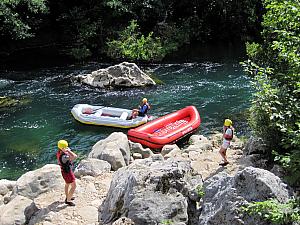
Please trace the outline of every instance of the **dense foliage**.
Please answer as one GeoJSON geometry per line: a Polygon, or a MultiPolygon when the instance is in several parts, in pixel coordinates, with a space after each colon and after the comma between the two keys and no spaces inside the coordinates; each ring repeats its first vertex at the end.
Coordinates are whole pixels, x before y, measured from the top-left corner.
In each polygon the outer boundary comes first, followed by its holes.
{"type": "Polygon", "coordinates": [[[246,71],[253,75],[256,81],[255,86],[257,89],[251,110],[251,123],[255,133],[263,138],[276,155],[275,159],[280,161],[289,171],[294,184],[300,181],[300,82],[300,0],[264,0],[264,5],[267,11],[263,18],[263,27],[262,36],[263,40],[261,44],[253,43],[247,45],[247,49],[249,60],[246,64],[246,71]]]}
{"type": "Polygon", "coordinates": [[[272,223],[273,224],[285,225],[288,224],[293,224],[293,222],[300,222],[300,218],[299,211],[300,210],[299,205],[296,200],[290,200],[289,202],[285,203],[281,203],[276,200],[271,199],[263,202],[258,202],[250,203],[242,208],[244,212],[245,212],[251,215],[259,216],[272,223]]]}
{"type": "Polygon", "coordinates": [[[41,20],[41,14],[47,13],[48,9],[46,5],[46,0],[0,0],[0,35],[7,37],[5,38],[20,39],[24,39],[33,36],[32,30],[34,30],[39,24],[41,20]]]}
{"type": "Polygon", "coordinates": [[[150,32],[146,37],[140,33],[139,28],[135,20],[132,20],[129,26],[123,31],[119,33],[119,39],[107,42],[108,48],[107,52],[109,56],[116,59],[121,58],[129,59],[134,60],[150,60],[163,58],[165,54],[162,48],[162,44],[160,38],[153,38],[153,32],[150,32]]]}
{"type": "Polygon", "coordinates": [[[129,59],[160,60],[168,53],[176,51],[180,46],[193,42],[202,42],[224,40],[231,42],[249,40],[259,32],[259,18],[262,10],[260,0],[242,0],[238,1],[228,0],[206,0],[202,1],[174,0],[85,0],[70,1],[64,0],[59,1],[51,0],[2,0],[0,4],[0,27],[2,35],[0,41],[10,44],[1,47],[0,52],[5,53],[5,57],[12,52],[16,52],[16,47],[19,43],[10,38],[27,38],[21,43],[24,48],[30,49],[38,47],[43,51],[43,46],[55,46],[62,55],[71,55],[77,59],[82,60],[90,56],[107,55],[111,57],[124,57],[129,59]],[[121,40],[129,41],[128,50],[122,50],[121,40]],[[132,33],[135,39],[130,41],[132,33]],[[133,27],[131,21],[136,21],[133,27]]]}

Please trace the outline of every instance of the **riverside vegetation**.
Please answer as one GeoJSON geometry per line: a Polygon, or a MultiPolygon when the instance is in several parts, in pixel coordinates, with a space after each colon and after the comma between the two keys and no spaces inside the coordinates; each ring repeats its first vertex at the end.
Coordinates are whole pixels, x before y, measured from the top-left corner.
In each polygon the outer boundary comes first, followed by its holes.
{"type": "Polygon", "coordinates": [[[104,0],[98,1],[90,0],[86,1],[82,0],[72,2],[64,0],[58,2],[54,0],[5,0],[0,2],[0,25],[1,31],[0,42],[9,44],[1,46],[0,57],[5,63],[10,58],[16,57],[20,54],[33,52],[45,55],[69,56],[74,59],[82,61],[92,57],[107,57],[111,60],[124,59],[130,59],[144,61],[161,61],[166,55],[175,51],[183,45],[198,42],[206,43],[210,41],[218,41],[239,42],[255,38],[259,33],[259,19],[262,13],[261,1],[257,0],[243,0],[239,1],[223,0],[187,1],[135,0],[131,1],[125,0],[104,0]]]}
{"type": "MultiPolygon", "coordinates": [[[[274,0],[276,1],[264,0],[263,2],[266,12],[263,17],[262,25],[263,29],[261,34],[262,40],[260,43],[247,43],[247,53],[249,57],[248,61],[244,63],[245,69],[250,75],[254,77],[254,83],[257,91],[251,107],[250,123],[255,134],[263,138],[268,147],[267,154],[271,160],[279,163],[286,169],[287,181],[298,188],[300,184],[300,96],[300,54],[299,50],[300,36],[300,2],[292,0],[282,1],[274,0]]],[[[277,224],[289,224],[299,220],[299,200],[294,201],[281,205],[275,201],[271,200],[269,201],[250,204],[246,212],[258,213],[266,219],[277,224]]]]}

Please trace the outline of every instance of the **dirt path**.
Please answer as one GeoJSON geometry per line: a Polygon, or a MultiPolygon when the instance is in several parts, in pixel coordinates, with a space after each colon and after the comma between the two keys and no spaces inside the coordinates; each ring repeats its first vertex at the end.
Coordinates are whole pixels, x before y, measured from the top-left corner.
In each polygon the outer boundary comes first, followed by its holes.
{"type": "Polygon", "coordinates": [[[81,180],[77,179],[77,185],[74,202],[77,206],[67,206],[64,202],[65,195],[64,194],[64,190],[53,190],[41,195],[34,200],[38,208],[42,208],[42,209],[37,217],[38,219],[29,224],[48,225],[94,225],[98,224],[98,207],[102,202],[105,198],[109,188],[113,173],[104,173],[96,177],[85,176],[81,180]]]}
{"type": "Polygon", "coordinates": [[[248,165],[244,163],[243,158],[243,153],[241,149],[229,149],[227,152],[228,161],[231,163],[226,166],[220,166],[219,163],[220,163],[222,158],[221,157],[219,153],[219,148],[215,148],[211,151],[205,151],[198,155],[197,156],[196,160],[192,161],[192,165],[193,169],[197,171],[200,175],[201,174],[204,180],[222,171],[226,171],[228,174],[233,175],[239,170],[246,167],[248,165]]]}

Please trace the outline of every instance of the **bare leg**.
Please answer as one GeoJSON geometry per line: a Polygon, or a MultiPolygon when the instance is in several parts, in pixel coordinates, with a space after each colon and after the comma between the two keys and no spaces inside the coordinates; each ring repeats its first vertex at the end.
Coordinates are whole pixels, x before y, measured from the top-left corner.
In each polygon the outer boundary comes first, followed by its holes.
{"type": "Polygon", "coordinates": [[[70,183],[69,185],[69,183],[65,183],[65,191],[66,199],[68,198],[69,188],[70,183]]]}
{"type": "Polygon", "coordinates": [[[219,151],[219,152],[223,159],[224,163],[228,163],[227,157],[226,154],[226,149],[225,149],[221,146],[220,150],[219,151]]]}
{"type": "Polygon", "coordinates": [[[71,186],[71,188],[68,193],[67,197],[67,201],[70,202],[72,198],[76,188],[76,182],[75,181],[70,184],[71,186]]]}
{"type": "Polygon", "coordinates": [[[137,109],[133,109],[132,112],[132,117],[133,119],[137,117],[138,113],[139,110],[137,109]]]}

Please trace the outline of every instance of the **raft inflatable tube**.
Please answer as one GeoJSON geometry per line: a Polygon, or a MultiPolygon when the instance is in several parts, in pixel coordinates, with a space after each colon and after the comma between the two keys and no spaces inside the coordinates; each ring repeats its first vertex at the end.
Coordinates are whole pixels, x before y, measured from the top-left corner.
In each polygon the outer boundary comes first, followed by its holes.
{"type": "Polygon", "coordinates": [[[100,106],[95,106],[87,104],[77,104],[72,108],[71,112],[74,118],[78,121],[84,124],[104,126],[107,126],[123,128],[131,128],[136,127],[145,123],[149,120],[147,116],[143,117],[139,117],[139,116],[134,119],[130,119],[131,117],[132,111],[128,109],[116,108],[112,107],[100,106]]]}
{"type": "Polygon", "coordinates": [[[201,123],[201,119],[196,107],[192,106],[189,106],[177,111],[158,118],[141,126],[137,128],[131,129],[128,132],[128,137],[131,141],[140,143],[145,146],[149,147],[153,149],[161,149],[164,145],[177,143],[175,142],[190,134],[196,132],[199,127],[201,123]]]}

